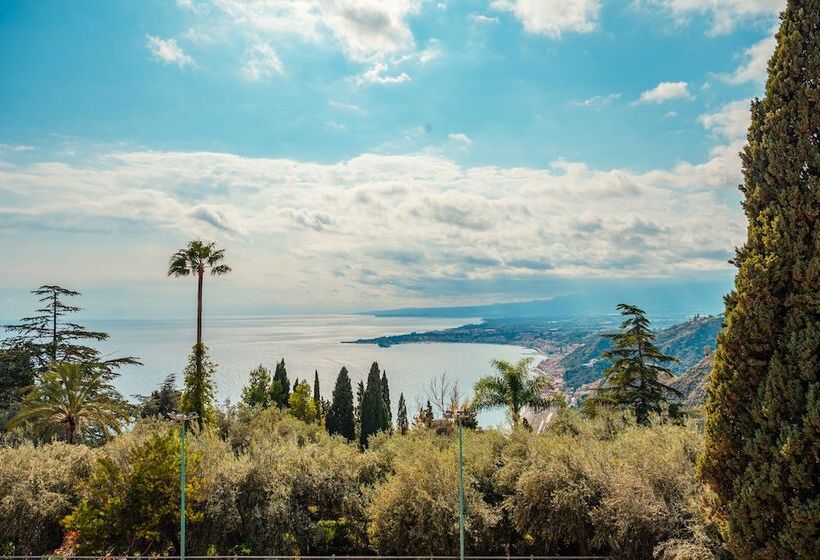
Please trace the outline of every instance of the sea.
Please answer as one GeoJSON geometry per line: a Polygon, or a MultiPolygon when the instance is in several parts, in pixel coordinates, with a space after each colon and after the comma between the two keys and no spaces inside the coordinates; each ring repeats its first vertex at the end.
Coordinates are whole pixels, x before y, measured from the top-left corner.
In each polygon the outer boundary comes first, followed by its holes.
{"type": "MultiPolygon", "coordinates": [[[[348,344],[352,340],[449,328],[473,322],[480,319],[398,318],[358,315],[302,315],[296,316],[209,317],[204,321],[203,336],[213,362],[217,364],[215,379],[219,403],[239,400],[250,370],[261,364],[273,370],[277,361],[284,358],[290,380],[307,380],[313,385],[314,372],[318,372],[321,395],[330,400],[337,373],[343,366],[347,368],[354,385],[365,379],[373,361],[387,372],[394,418],[400,393],[404,394],[411,419],[428,398],[430,382],[444,374],[452,381],[457,381],[462,395],[469,396],[477,378],[493,373],[492,359],[516,360],[525,356],[536,356],[536,352],[527,348],[505,345],[458,343],[416,343],[383,347],[373,344],[348,344]]],[[[151,320],[125,319],[84,321],[90,329],[107,331],[111,337],[99,347],[108,357],[137,356],[143,365],[123,367],[115,383],[122,393],[130,397],[147,394],[161,383],[168,374],[176,374],[178,386],[182,381],[182,373],[195,338],[195,323],[193,319],[151,320]]],[[[506,420],[503,411],[481,413],[478,420],[484,427],[503,426],[506,420]]]]}

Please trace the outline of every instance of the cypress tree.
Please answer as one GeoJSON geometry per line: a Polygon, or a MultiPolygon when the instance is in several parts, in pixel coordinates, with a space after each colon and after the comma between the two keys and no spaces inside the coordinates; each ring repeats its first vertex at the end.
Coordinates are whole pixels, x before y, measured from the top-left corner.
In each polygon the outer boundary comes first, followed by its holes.
{"type": "Polygon", "coordinates": [[[368,448],[370,436],[380,431],[389,429],[389,416],[386,405],[384,401],[381,383],[381,378],[378,364],[374,361],[368,375],[367,382],[362,401],[361,414],[361,429],[359,439],[360,446],[363,448],[368,448]]]}
{"type": "Polygon", "coordinates": [[[409,423],[406,405],[403,393],[401,393],[398,404],[397,419],[397,427],[401,434],[406,434],[409,429],[409,423]]]}
{"type": "Polygon", "coordinates": [[[381,383],[382,397],[387,409],[388,429],[392,429],[392,414],[390,396],[388,380],[386,375],[386,371],[382,371],[381,383]]]}
{"type": "Polygon", "coordinates": [[[314,403],[321,418],[321,401],[320,388],[318,374],[318,370],[315,370],[313,389],[313,397],[314,403]]]}
{"type": "Polygon", "coordinates": [[[346,368],[342,367],[337,377],[332,396],[332,401],[327,412],[326,421],[326,430],[332,435],[336,434],[340,435],[349,441],[353,441],[356,436],[355,428],[353,394],[350,378],[346,368]]]}
{"type": "Polygon", "coordinates": [[[790,0],[781,18],[775,53],[769,62],[765,98],[753,101],[748,141],[742,153],[744,208],[748,221],[747,238],[732,262],[738,268],[733,291],[725,297],[726,326],[719,336],[714,367],[709,380],[704,449],[699,460],[699,474],[713,494],[711,503],[729,548],[737,558],[761,559],[784,558],[820,558],[818,476],[820,409],[820,223],[820,114],[818,110],[820,69],[820,0],[790,0]]]}
{"type": "Polygon", "coordinates": [[[271,387],[271,400],[280,407],[284,407],[287,406],[291,386],[287,374],[284,358],[276,364],[276,366],[271,387]]]}

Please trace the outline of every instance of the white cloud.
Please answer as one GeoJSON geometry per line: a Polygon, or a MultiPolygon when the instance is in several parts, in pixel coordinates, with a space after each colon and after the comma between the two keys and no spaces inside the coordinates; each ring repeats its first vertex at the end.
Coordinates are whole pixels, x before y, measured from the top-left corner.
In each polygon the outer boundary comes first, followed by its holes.
{"type": "Polygon", "coordinates": [[[686,22],[694,15],[701,15],[708,14],[711,18],[712,26],[710,32],[714,34],[724,34],[730,32],[740,23],[747,20],[766,19],[771,19],[778,15],[785,7],[787,0],[643,0],[643,3],[660,7],[680,23],[686,22]]]}
{"type": "Polygon", "coordinates": [[[411,81],[410,77],[407,73],[403,72],[393,75],[384,75],[388,69],[388,65],[381,62],[376,62],[368,69],[354,79],[354,81],[357,85],[368,84],[393,85],[411,81]]]}
{"type": "Polygon", "coordinates": [[[284,67],[276,52],[268,44],[260,43],[252,46],[246,51],[244,62],[241,69],[243,74],[249,79],[254,81],[274,75],[280,75],[284,73],[284,67]]]}
{"type": "Polygon", "coordinates": [[[652,103],[657,104],[676,99],[683,99],[690,100],[694,99],[693,95],[689,92],[687,82],[682,81],[678,82],[662,82],[653,88],[642,92],[639,98],[635,103],[637,104],[652,103]]]}
{"type": "Polygon", "coordinates": [[[23,152],[35,150],[33,146],[18,144],[20,145],[8,144],[0,144],[0,153],[9,152],[23,152]]]}
{"type": "MultiPolygon", "coordinates": [[[[136,232],[182,239],[195,235],[222,240],[253,255],[265,254],[264,262],[248,263],[248,274],[265,283],[275,273],[278,297],[336,300],[340,297],[405,296],[424,285],[458,279],[517,278],[546,273],[560,277],[667,275],[696,271],[726,270],[725,257],[743,239],[745,223],[736,198],[720,190],[733,188],[738,183],[740,138],[715,148],[706,161],[639,173],[621,169],[596,170],[583,163],[558,160],[548,169],[485,166],[463,167],[448,158],[432,154],[379,155],[367,154],[330,164],[283,159],[251,158],[227,153],[134,151],[101,153],[83,164],[48,161],[0,166],[0,195],[4,201],[0,231],[59,229],[67,240],[73,231],[104,231],[107,239],[132,239],[136,232]]],[[[704,125],[732,136],[736,128],[731,118],[704,118],[704,125]]],[[[455,131],[452,141],[464,143],[467,136],[455,131]]]]}
{"type": "Polygon", "coordinates": [[[556,39],[566,32],[586,33],[596,29],[600,5],[599,0],[492,0],[491,7],[496,10],[512,12],[523,25],[525,30],[531,33],[546,35],[556,39]]]}
{"type": "Polygon", "coordinates": [[[484,14],[477,13],[473,13],[468,16],[470,20],[476,23],[483,24],[495,24],[499,23],[499,18],[494,16],[488,16],[484,14]]]}
{"type": "Polygon", "coordinates": [[[717,136],[723,137],[729,140],[743,139],[746,135],[750,124],[751,114],[750,107],[751,99],[745,99],[730,102],[724,105],[716,112],[704,114],[699,117],[699,122],[707,129],[717,136]]]}
{"type": "Polygon", "coordinates": [[[469,136],[461,132],[456,133],[452,133],[448,134],[448,140],[455,143],[460,144],[464,146],[470,146],[473,142],[469,136]]]}
{"type": "Polygon", "coordinates": [[[611,94],[594,96],[586,99],[576,100],[570,101],[570,105],[580,107],[600,108],[609,105],[616,100],[620,99],[621,95],[620,93],[615,93],[611,94]]]}
{"type": "Polygon", "coordinates": [[[177,43],[175,39],[162,39],[158,37],[150,35],[146,35],[147,41],[147,46],[155,58],[166,64],[175,64],[182,68],[194,64],[193,58],[186,54],[183,50],[177,43]]]}
{"type": "Polygon", "coordinates": [[[744,51],[745,62],[738,67],[733,73],[721,76],[724,81],[731,84],[740,84],[749,82],[764,83],[766,79],[768,63],[776,47],[776,41],[773,30],[771,35],[754,44],[744,51]]]}

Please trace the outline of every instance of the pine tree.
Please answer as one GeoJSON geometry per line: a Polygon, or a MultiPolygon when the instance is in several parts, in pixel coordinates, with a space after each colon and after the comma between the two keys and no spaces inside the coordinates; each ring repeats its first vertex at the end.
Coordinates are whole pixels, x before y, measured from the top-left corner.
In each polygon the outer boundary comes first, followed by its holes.
{"type": "Polygon", "coordinates": [[[197,413],[197,424],[200,430],[216,421],[215,389],[212,377],[215,371],[215,366],[209,359],[206,344],[194,344],[189,360],[184,372],[184,388],[181,398],[181,409],[185,414],[197,413]]]}
{"type": "Polygon", "coordinates": [[[182,391],[176,388],[175,378],[175,374],[170,374],[165,379],[161,385],[147,396],[138,396],[139,404],[138,414],[142,418],[157,417],[166,419],[169,414],[179,411],[182,391]]]}
{"type": "Polygon", "coordinates": [[[659,380],[670,375],[670,370],[662,365],[676,360],[674,357],[663,354],[653,341],[655,337],[643,310],[633,305],[619,304],[617,307],[625,318],[620,327],[622,332],[602,335],[614,342],[614,348],[604,352],[601,357],[612,361],[613,365],[604,372],[604,379],[596,394],[587,401],[587,407],[593,409],[597,406],[613,406],[631,410],[639,424],[650,425],[652,413],[660,414],[669,403],[670,398],[682,396],[680,392],[659,380]]]}
{"type": "Polygon", "coordinates": [[[242,395],[242,402],[249,407],[256,407],[267,408],[271,403],[271,399],[270,388],[272,380],[269,370],[261,364],[249,373],[249,377],[247,385],[243,388],[242,395]]]}
{"type": "Polygon", "coordinates": [[[326,430],[332,435],[336,434],[340,435],[349,441],[353,441],[356,437],[354,413],[353,393],[350,379],[347,369],[342,367],[337,378],[333,392],[332,398],[332,402],[327,412],[326,421],[326,430]]]}
{"type": "Polygon", "coordinates": [[[381,383],[382,397],[384,402],[386,406],[388,418],[388,429],[392,429],[392,415],[390,395],[388,380],[386,375],[386,371],[382,371],[381,383]]]}
{"type": "Polygon", "coordinates": [[[737,269],[734,290],[725,298],[726,329],[719,335],[714,367],[709,380],[704,450],[699,460],[699,474],[713,494],[713,512],[721,522],[727,545],[737,558],[760,559],[782,558],[805,559],[820,557],[820,510],[818,458],[820,454],[820,381],[820,169],[820,112],[818,108],[818,80],[820,76],[820,0],[789,0],[782,14],[775,53],[769,62],[765,98],[753,101],[748,141],[742,153],[744,210],[748,219],[747,238],[733,261],[737,269]]]}
{"type": "Polygon", "coordinates": [[[58,362],[95,364],[96,368],[103,367],[109,380],[113,377],[113,369],[126,365],[141,365],[137,358],[130,357],[103,359],[99,351],[81,343],[87,341],[105,341],[110,337],[106,332],[91,331],[82,325],[66,320],[66,316],[82,311],[80,307],[72,306],[65,303],[65,298],[80,296],[79,292],[71,290],[55,285],[44,285],[31,292],[38,297],[43,306],[36,310],[37,315],[22,318],[18,324],[5,325],[5,329],[14,334],[4,341],[4,347],[13,348],[24,347],[36,364],[39,372],[44,372],[50,364],[58,362]]]}
{"type": "Polygon", "coordinates": [[[371,367],[368,377],[367,382],[362,401],[361,424],[361,431],[359,437],[359,443],[362,448],[367,448],[369,444],[369,437],[380,431],[389,429],[389,416],[386,405],[384,401],[381,383],[381,378],[378,365],[375,361],[371,367]]]}
{"type": "Polygon", "coordinates": [[[397,428],[401,434],[406,434],[409,429],[409,424],[407,410],[405,400],[402,392],[400,396],[398,404],[397,419],[397,428]]]}
{"type": "Polygon", "coordinates": [[[288,403],[288,399],[290,392],[290,382],[288,378],[284,357],[282,360],[276,364],[273,380],[271,384],[271,395],[272,403],[274,403],[280,407],[286,407],[288,403]]]}

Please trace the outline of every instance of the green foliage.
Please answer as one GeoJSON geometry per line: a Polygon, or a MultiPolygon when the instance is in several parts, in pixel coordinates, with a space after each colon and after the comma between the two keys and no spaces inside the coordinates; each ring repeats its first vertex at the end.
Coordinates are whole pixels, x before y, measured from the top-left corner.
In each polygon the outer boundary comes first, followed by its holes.
{"type": "Polygon", "coordinates": [[[552,388],[548,379],[543,376],[530,376],[529,367],[533,358],[523,358],[514,364],[504,360],[494,360],[492,363],[499,375],[483,377],[475,383],[475,396],[471,407],[476,411],[498,408],[506,408],[514,425],[519,425],[521,412],[525,406],[537,411],[544,410],[550,406],[559,403],[556,399],[547,396],[552,388]]]}
{"type": "Polygon", "coordinates": [[[35,350],[28,344],[24,344],[17,346],[13,346],[6,349],[0,349],[0,432],[5,431],[9,420],[16,414],[22,399],[34,383],[36,376],[34,357],[35,350]]]}
{"type": "Polygon", "coordinates": [[[179,411],[182,391],[176,388],[175,383],[175,376],[172,374],[167,376],[161,385],[149,395],[139,397],[140,402],[138,412],[139,417],[144,418],[154,417],[165,418],[170,414],[179,411]]]}
{"type": "Polygon", "coordinates": [[[287,407],[291,387],[286,368],[284,358],[282,360],[276,364],[273,380],[271,387],[271,401],[281,407],[287,407]]]}
{"type": "Polygon", "coordinates": [[[705,449],[699,463],[700,476],[713,493],[710,510],[719,519],[730,550],[739,558],[758,559],[786,558],[805,559],[820,557],[820,509],[818,457],[820,453],[820,379],[820,315],[817,302],[820,291],[820,164],[818,157],[819,118],[817,80],[820,75],[820,2],[816,0],[790,0],[781,18],[774,55],[769,63],[765,98],[753,102],[748,141],[742,153],[744,208],[748,220],[747,239],[734,258],[737,274],[733,292],[726,297],[726,330],[720,335],[708,391],[705,449]]]}
{"type": "Polygon", "coordinates": [[[40,373],[44,371],[56,362],[76,363],[93,363],[105,369],[113,376],[112,370],[124,365],[136,365],[140,363],[137,358],[130,357],[103,359],[98,350],[80,343],[84,341],[105,341],[109,336],[106,332],[92,331],[79,324],[66,320],[65,316],[81,311],[81,308],[66,304],[64,298],[79,296],[78,292],[54,285],[44,285],[31,292],[41,301],[42,307],[36,310],[37,315],[23,318],[19,323],[4,326],[13,335],[4,342],[9,348],[25,349],[40,373]]]}
{"type": "MultiPolygon", "coordinates": [[[[180,437],[177,429],[161,429],[145,434],[129,435],[104,448],[90,479],[81,489],[82,500],[75,510],[63,521],[68,531],[76,531],[76,551],[81,554],[171,554],[175,552],[179,534],[180,472],[180,437]]],[[[196,523],[200,517],[192,507],[200,498],[200,477],[198,470],[202,455],[189,451],[186,465],[187,479],[188,515],[191,522],[196,523]]]]}
{"type": "Polygon", "coordinates": [[[368,448],[370,436],[380,431],[390,429],[390,414],[385,403],[380,373],[378,364],[374,361],[369,372],[366,387],[362,398],[361,411],[361,430],[359,436],[359,443],[362,448],[368,448]]]}
{"type": "Polygon", "coordinates": [[[10,429],[30,421],[45,433],[54,431],[69,443],[75,443],[80,441],[97,442],[107,439],[111,432],[120,433],[125,423],[131,416],[131,407],[108,381],[108,370],[80,364],[55,363],[43,376],[41,380],[24,399],[17,414],[9,424],[10,429]]]}
{"type": "Polygon", "coordinates": [[[649,425],[651,414],[660,414],[673,398],[683,396],[678,390],[663,383],[659,379],[670,376],[670,370],[662,364],[674,362],[676,358],[663,354],[654,342],[655,336],[650,327],[644,311],[636,306],[619,303],[618,308],[625,318],[620,327],[622,332],[602,335],[613,342],[615,347],[602,353],[602,358],[611,360],[612,364],[604,373],[604,380],[594,396],[587,400],[585,404],[588,410],[593,410],[598,406],[611,406],[631,410],[639,424],[649,425]]]}
{"type": "Polygon", "coordinates": [[[382,398],[385,404],[387,412],[388,421],[388,425],[391,430],[392,428],[392,415],[390,395],[388,377],[387,379],[386,371],[382,372],[381,382],[382,398]]]}
{"type": "Polygon", "coordinates": [[[314,376],[313,391],[313,398],[317,413],[320,419],[323,415],[321,394],[318,374],[318,370],[315,370],[314,376]]]}
{"type": "Polygon", "coordinates": [[[182,411],[186,414],[197,413],[197,425],[201,431],[205,426],[215,423],[216,413],[214,400],[215,388],[212,378],[216,367],[209,359],[206,346],[202,343],[193,346],[189,360],[184,372],[184,389],[182,393],[180,404],[182,411]]]}
{"type": "Polygon", "coordinates": [[[95,459],[95,452],[84,446],[56,443],[37,446],[27,443],[17,447],[0,447],[0,549],[4,554],[35,555],[49,552],[58,547],[63,539],[60,522],[79,502],[77,487],[90,477],[95,459]]]}
{"type": "Polygon", "coordinates": [[[342,367],[336,380],[335,386],[333,390],[332,401],[327,413],[325,422],[328,433],[332,435],[336,434],[341,436],[347,440],[352,441],[356,439],[353,397],[351,382],[346,368],[342,367]]]}
{"type": "Polygon", "coordinates": [[[409,425],[408,414],[404,397],[402,392],[399,398],[398,406],[397,419],[397,428],[401,434],[406,434],[409,429],[409,425]]]}
{"type": "Polygon", "coordinates": [[[271,403],[271,388],[272,378],[269,370],[261,365],[250,371],[248,381],[242,392],[242,401],[246,406],[253,407],[267,408],[271,403]]]}
{"type": "Polygon", "coordinates": [[[288,404],[290,413],[297,418],[307,423],[311,423],[316,421],[318,417],[318,413],[315,402],[311,393],[311,388],[307,382],[299,382],[294,386],[294,390],[289,397],[288,404]]]}

